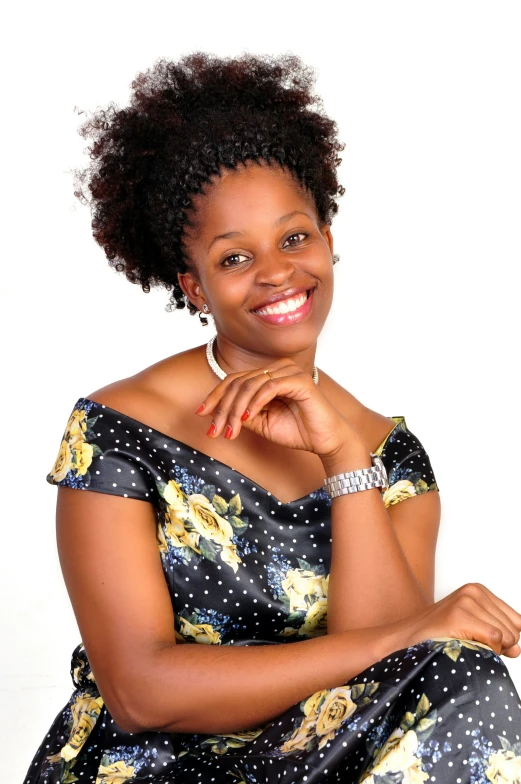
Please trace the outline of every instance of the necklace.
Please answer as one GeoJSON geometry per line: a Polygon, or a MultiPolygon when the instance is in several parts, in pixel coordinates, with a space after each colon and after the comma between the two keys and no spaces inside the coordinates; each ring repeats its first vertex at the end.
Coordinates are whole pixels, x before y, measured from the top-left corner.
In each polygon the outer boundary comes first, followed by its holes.
{"type": "MultiPolygon", "coordinates": [[[[227,376],[227,373],[220,367],[215,358],[214,353],[214,344],[217,336],[215,334],[208,342],[206,348],[206,355],[208,363],[213,372],[223,381],[227,376]]],[[[315,384],[318,384],[318,371],[315,365],[313,367],[312,378],[315,384]]]]}

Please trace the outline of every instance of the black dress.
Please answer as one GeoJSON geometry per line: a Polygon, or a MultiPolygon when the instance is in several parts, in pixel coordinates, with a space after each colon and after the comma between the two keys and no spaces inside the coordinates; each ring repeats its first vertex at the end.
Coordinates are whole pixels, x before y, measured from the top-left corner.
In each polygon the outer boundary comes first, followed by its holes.
{"type": "MultiPolygon", "coordinates": [[[[259,729],[214,735],[149,732],[130,734],[118,727],[103,704],[82,644],[73,652],[71,669],[74,691],[66,707],[59,713],[31,764],[24,784],[90,782],[109,784],[144,781],[154,784],[214,782],[281,782],[364,782],[368,784],[474,783],[521,784],[521,703],[502,660],[487,647],[461,640],[430,640],[396,652],[335,689],[318,691],[259,729]]],[[[84,398],[77,402],[67,424],[56,463],[47,478],[50,483],[149,501],[156,511],[158,546],[175,613],[176,635],[193,644],[241,645],[286,644],[326,633],[328,581],[331,547],[329,498],[322,489],[286,504],[230,467],[115,410],[84,398]]],[[[437,488],[428,456],[401,416],[396,418],[395,427],[378,449],[389,474],[390,487],[383,496],[386,507],[437,488]]]]}

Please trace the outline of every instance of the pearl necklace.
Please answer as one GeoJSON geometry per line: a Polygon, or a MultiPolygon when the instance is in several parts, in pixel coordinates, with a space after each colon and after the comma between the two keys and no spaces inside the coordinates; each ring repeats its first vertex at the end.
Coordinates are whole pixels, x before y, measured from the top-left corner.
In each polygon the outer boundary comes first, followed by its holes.
{"type": "MultiPolygon", "coordinates": [[[[223,381],[227,376],[227,373],[220,367],[215,358],[213,347],[217,336],[215,334],[208,342],[206,348],[206,355],[208,363],[213,372],[223,381]]],[[[318,384],[318,371],[315,365],[313,367],[312,378],[315,384],[318,384]]]]}

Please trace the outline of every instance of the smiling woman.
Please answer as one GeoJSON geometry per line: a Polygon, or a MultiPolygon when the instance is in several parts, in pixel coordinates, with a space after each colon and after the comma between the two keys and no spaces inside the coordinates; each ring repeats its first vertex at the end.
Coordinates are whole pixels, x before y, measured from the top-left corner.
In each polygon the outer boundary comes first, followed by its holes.
{"type": "MultiPolygon", "coordinates": [[[[183,243],[192,262],[187,271],[179,275],[179,283],[187,299],[200,309],[205,302],[213,316],[221,348],[226,343],[239,346],[253,356],[266,355],[266,361],[281,356],[304,354],[314,345],[330,310],[333,290],[332,269],[333,242],[329,224],[321,221],[311,198],[295,176],[278,165],[247,162],[211,181],[194,200],[195,219],[183,243]],[[230,231],[220,232],[224,225],[230,231]]],[[[234,362],[229,367],[242,368],[234,362]]]]}
{"type": "Polygon", "coordinates": [[[334,254],[331,225],[342,190],[335,175],[341,144],[313,89],[313,73],[293,57],[220,59],[197,53],[178,62],[161,61],[134,81],[130,107],[99,110],[81,130],[91,140],[91,166],[77,175],[78,195],[92,205],[94,235],[114,267],[147,292],[153,284],[172,291],[169,307],[212,316],[216,333],[209,343],[171,357],[75,401],[47,480],[58,487],[57,526],[60,561],[82,638],[72,657],[73,694],[53,724],[29,768],[25,784],[86,781],[109,784],[129,782],[336,782],[520,782],[521,707],[501,656],[519,656],[520,614],[480,584],[469,584],[433,604],[435,550],[440,511],[438,487],[427,453],[402,418],[372,412],[315,365],[316,345],[332,303],[334,254]]]}

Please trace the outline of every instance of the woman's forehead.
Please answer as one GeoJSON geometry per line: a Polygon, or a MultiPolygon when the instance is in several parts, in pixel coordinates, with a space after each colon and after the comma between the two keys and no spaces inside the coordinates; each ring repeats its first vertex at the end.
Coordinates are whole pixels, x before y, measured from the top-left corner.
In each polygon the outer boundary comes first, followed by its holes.
{"type": "Polygon", "coordinates": [[[292,174],[278,166],[250,163],[233,170],[225,170],[206,187],[203,193],[196,196],[193,201],[198,232],[203,234],[219,225],[229,225],[229,231],[257,222],[272,222],[294,211],[302,211],[312,219],[316,219],[316,210],[312,199],[292,174]]]}

